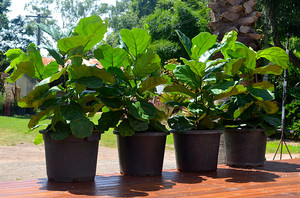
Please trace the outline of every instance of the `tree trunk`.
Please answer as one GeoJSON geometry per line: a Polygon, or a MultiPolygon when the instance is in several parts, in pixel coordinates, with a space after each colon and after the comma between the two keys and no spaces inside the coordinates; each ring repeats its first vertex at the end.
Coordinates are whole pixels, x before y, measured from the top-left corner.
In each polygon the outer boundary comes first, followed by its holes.
{"type": "Polygon", "coordinates": [[[210,14],[212,18],[212,22],[209,22],[207,25],[211,32],[217,35],[219,40],[221,40],[226,32],[233,30],[238,31],[238,36],[237,40],[252,48],[256,51],[260,49],[260,45],[258,41],[263,38],[263,35],[257,34],[255,31],[255,24],[262,15],[260,12],[255,11],[255,7],[257,3],[257,0],[210,0],[208,7],[212,9],[212,11],[210,14]]]}

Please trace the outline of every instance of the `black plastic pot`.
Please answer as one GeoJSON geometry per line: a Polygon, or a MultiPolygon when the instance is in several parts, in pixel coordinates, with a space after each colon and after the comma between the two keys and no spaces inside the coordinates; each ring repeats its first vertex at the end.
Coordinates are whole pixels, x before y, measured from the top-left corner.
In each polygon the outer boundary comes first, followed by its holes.
{"type": "Polygon", "coordinates": [[[178,170],[184,172],[206,172],[215,171],[217,168],[218,157],[220,137],[221,131],[217,130],[192,130],[184,133],[180,132],[173,132],[175,151],[177,167],[178,170]]]}
{"type": "Polygon", "coordinates": [[[161,175],[162,171],[164,155],[165,150],[166,136],[170,133],[162,132],[137,132],[132,136],[126,137],[120,136],[116,131],[114,132],[117,136],[118,149],[119,157],[120,173],[127,176],[156,176],[161,175]]]}
{"type": "Polygon", "coordinates": [[[257,129],[253,130],[245,128],[240,129],[236,128],[226,128],[224,131],[225,140],[226,154],[226,164],[230,166],[237,167],[254,167],[263,166],[265,162],[265,156],[267,137],[265,134],[263,129],[257,129]]]}
{"type": "Polygon", "coordinates": [[[95,131],[92,135],[86,138],[82,139],[71,136],[65,139],[60,141],[52,140],[48,132],[43,135],[45,146],[46,165],[48,180],[58,182],[77,182],[90,181],[94,180],[96,171],[98,148],[99,141],[101,137],[101,134],[95,131]]]}

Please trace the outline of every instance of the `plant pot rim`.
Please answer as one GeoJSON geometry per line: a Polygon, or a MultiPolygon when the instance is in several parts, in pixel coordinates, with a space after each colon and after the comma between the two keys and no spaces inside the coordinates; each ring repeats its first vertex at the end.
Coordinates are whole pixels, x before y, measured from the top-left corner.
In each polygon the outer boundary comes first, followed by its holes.
{"type": "Polygon", "coordinates": [[[101,134],[105,133],[103,132],[94,131],[90,136],[83,138],[78,138],[76,137],[72,134],[69,135],[69,136],[62,140],[55,140],[51,138],[50,134],[44,131],[40,130],[39,134],[40,133],[44,135],[43,136],[44,141],[61,142],[66,141],[70,142],[74,142],[91,141],[99,141],[101,138],[101,134]]]}
{"type": "Polygon", "coordinates": [[[184,132],[179,132],[174,130],[170,130],[171,133],[176,134],[174,133],[179,134],[189,134],[194,135],[203,134],[207,135],[206,134],[210,135],[208,134],[221,134],[222,132],[222,130],[210,129],[204,129],[202,130],[192,130],[184,132]]]}
{"type": "MultiPolygon", "coordinates": [[[[151,132],[147,132],[141,131],[143,132],[136,132],[131,136],[166,136],[170,134],[170,132],[157,132],[159,131],[151,132]]],[[[118,135],[119,135],[119,132],[115,130],[114,129],[113,134],[118,135]]]]}
{"type": "Polygon", "coordinates": [[[261,128],[256,128],[246,127],[242,128],[238,127],[240,128],[224,128],[224,131],[229,132],[237,132],[244,133],[256,131],[259,132],[265,132],[265,129],[261,128]]]}

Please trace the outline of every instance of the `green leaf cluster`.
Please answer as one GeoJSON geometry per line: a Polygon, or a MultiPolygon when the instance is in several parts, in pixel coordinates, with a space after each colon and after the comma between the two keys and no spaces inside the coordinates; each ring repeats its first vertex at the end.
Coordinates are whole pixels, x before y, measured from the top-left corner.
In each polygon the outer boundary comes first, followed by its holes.
{"type": "Polygon", "coordinates": [[[177,115],[170,118],[168,122],[171,128],[178,131],[186,131],[191,129],[190,123],[193,123],[193,129],[213,129],[221,127],[227,124],[227,126],[252,127],[258,127],[266,129],[266,134],[271,134],[280,123],[275,114],[278,110],[278,106],[274,101],[274,85],[267,81],[259,82],[255,82],[255,75],[260,74],[271,74],[278,75],[289,66],[289,60],[285,51],[277,47],[273,47],[256,52],[249,48],[243,44],[236,41],[237,33],[233,31],[226,34],[221,43],[217,43],[217,37],[209,33],[203,32],[198,35],[191,40],[181,32],[177,31],[179,38],[190,57],[190,60],[182,58],[184,65],[178,65],[175,69],[169,66],[174,76],[172,85],[168,85],[164,90],[165,92],[178,93],[191,98],[189,104],[184,110],[182,115],[177,115]],[[263,59],[267,59],[270,62],[267,66],[257,67],[257,62],[263,59]],[[181,127],[176,122],[180,119],[183,123],[181,127]],[[217,105],[220,100],[225,101],[222,105],[217,105]]]}
{"type": "Polygon", "coordinates": [[[55,60],[44,67],[39,50],[34,44],[30,44],[27,49],[27,53],[22,52],[20,49],[12,49],[6,52],[6,56],[11,63],[6,72],[13,70],[8,82],[13,82],[25,74],[40,81],[32,91],[24,98],[19,101],[19,106],[25,108],[33,108],[40,111],[30,119],[28,127],[33,129],[37,128],[39,121],[51,116],[52,118],[51,124],[47,127],[46,132],[50,133],[52,139],[59,140],[65,139],[71,134],[76,137],[83,138],[90,136],[95,129],[95,127],[88,117],[93,115],[98,111],[105,106],[105,100],[102,101],[102,95],[117,94],[109,92],[105,93],[106,86],[113,84],[117,82],[113,74],[109,73],[105,68],[101,69],[95,66],[89,66],[82,64],[87,52],[102,40],[107,30],[107,24],[98,16],[95,15],[81,19],[73,31],[68,37],[60,38],[59,31],[43,26],[41,28],[57,40],[57,48],[46,47],[55,60]],[[104,89],[101,95],[93,89],[104,89]]]}
{"type": "Polygon", "coordinates": [[[151,37],[145,29],[133,28],[132,30],[124,29],[120,31],[121,47],[117,47],[113,48],[107,45],[100,45],[95,51],[96,57],[111,75],[115,77],[116,82],[106,86],[106,89],[95,89],[100,96],[100,100],[108,107],[109,111],[102,114],[98,126],[100,131],[106,131],[110,128],[115,128],[121,136],[130,136],[139,131],[167,131],[165,127],[159,123],[166,115],[155,107],[151,101],[156,94],[156,86],[168,83],[168,79],[161,75],[161,58],[149,48],[151,37]]]}

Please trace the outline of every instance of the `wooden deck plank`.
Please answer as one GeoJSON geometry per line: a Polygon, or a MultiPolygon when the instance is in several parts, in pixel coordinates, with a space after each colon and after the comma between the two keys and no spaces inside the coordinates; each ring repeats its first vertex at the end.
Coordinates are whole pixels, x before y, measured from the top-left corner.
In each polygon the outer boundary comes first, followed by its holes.
{"type": "Polygon", "coordinates": [[[271,161],[267,162],[265,166],[257,169],[249,169],[233,168],[223,165],[218,166],[217,172],[209,173],[182,173],[175,170],[165,170],[161,177],[128,177],[115,174],[97,175],[94,182],[74,183],[59,183],[49,182],[45,179],[26,180],[22,181],[0,182],[0,197],[81,197],[91,196],[106,197],[204,197],[274,197],[291,196],[300,197],[300,159],[293,159],[291,160],[271,161]]]}

